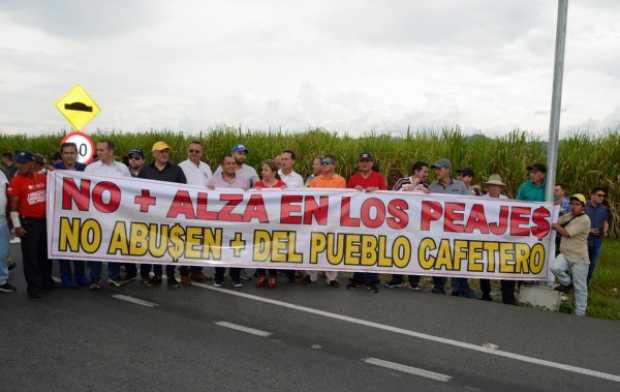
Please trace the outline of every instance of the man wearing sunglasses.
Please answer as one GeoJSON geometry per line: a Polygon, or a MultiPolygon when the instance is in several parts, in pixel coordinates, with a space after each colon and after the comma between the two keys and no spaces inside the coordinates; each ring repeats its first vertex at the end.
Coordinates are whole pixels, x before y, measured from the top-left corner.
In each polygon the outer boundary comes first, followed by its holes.
{"type": "Polygon", "coordinates": [[[145,164],[145,155],[143,150],[139,148],[134,148],[129,151],[127,155],[128,159],[128,166],[130,170],[131,177],[137,177],[145,164]]]}
{"type": "Polygon", "coordinates": [[[604,204],[606,193],[604,189],[596,186],[592,191],[590,200],[586,203],[585,210],[591,221],[591,229],[588,238],[588,252],[590,263],[587,279],[587,283],[589,284],[594,272],[598,258],[599,257],[603,238],[608,235],[609,223],[609,213],[608,209],[604,204]]]}
{"type": "MultiPolygon", "coordinates": [[[[320,164],[321,166],[320,174],[309,183],[309,188],[347,188],[346,180],[341,176],[336,173],[337,161],[333,155],[326,155],[322,157],[320,164]]],[[[338,272],[334,271],[325,271],[327,282],[331,287],[335,288],[339,287],[339,283],[337,279],[338,272]]],[[[316,281],[318,277],[318,271],[314,270],[315,271],[307,271],[304,280],[304,284],[309,284],[316,281]]]]}

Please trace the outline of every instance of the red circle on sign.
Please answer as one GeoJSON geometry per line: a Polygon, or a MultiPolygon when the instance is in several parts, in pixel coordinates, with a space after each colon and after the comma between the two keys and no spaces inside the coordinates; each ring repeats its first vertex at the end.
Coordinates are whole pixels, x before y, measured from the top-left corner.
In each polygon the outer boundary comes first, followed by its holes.
{"type": "Polygon", "coordinates": [[[79,131],[75,131],[68,134],[62,139],[61,144],[68,143],[72,143],[76,144],[78,150],[78,154],[77,161],[84,164],[89,164],[93,160],[95,153],[95,148],[94,144],[92,140],[89,136],[84,133],[79,131]]]}

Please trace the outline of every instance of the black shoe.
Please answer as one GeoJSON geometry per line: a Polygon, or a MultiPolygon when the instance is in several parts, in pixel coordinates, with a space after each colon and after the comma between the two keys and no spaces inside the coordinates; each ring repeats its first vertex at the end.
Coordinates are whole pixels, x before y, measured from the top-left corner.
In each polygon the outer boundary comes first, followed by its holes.
{"type": "Polygon", "coordinates": [[[368,290],[374,292],[375,294],[379,292],[379,290],[377,284],[373,283],[369,283],[367,286],[368,290]]]}
{"type": "Polygon", "coordinates": [[[339,288],[340,286],[339,282],[336,280],[332,280],[328,282],[329,286],[333,288],[339,288]]]}
{"type": "Polygon", "coordinates": [[[571,291],[572,287],[572,285],[566,286],[559,284],[553,289],[555,290],[564,293],[568,293],[571,291]]]}
{"type": "Polygon", "coordinates": [[[39,290],[37,289],[28,288],[27,290],[27,294],[29,299],[41,299],[42,297],[42,296],[39,290]]]}
{"type": "Polygon", "coordinates": [[[487,295],[486,293],[482,295],[480,299],[484,301],[492,301],[492,297],[488,294],[487,295]]]}
{"type": "Polygon", "coordinates": [[[309,275],[305,275],[307,276],[304,276],[303,281],[302,281],[304,285],[308,285],[312,283],[312,281],[309,275]]]}
{"type": "Polygon", "coordinates": [[[16,291],[16,288],[9,283],[7,281],[6,283],[0,286],[0,292],[7,293],[12,293],[16,291]]]}
{"type": "Polygon", "coordinates": [[[174,276],[170,276],[172,277],[167,277],[167,286],[170,288],[176,288],[180,287],[180,283],[178,282],[174,276]]]}
{"type": "Polygon", "coordinates": [[[162,282],[162,280],[161,276],[154,275],[153,277],[148,280],[149,287],[150,286],[160,286],[162,282]]]}
{"type": "Polygon", "coordinates": [[[348,284],[346,285],[346,289],[356,288],[359,287],[358,283],[352,279],[350,279],[348,284]]]}
{"type": "Polygon", "coordinates": [[[445,295],[445,289],[443,288],[437,287],[433,287],[432,289],[432,293],[437,294],[445,295]]]}

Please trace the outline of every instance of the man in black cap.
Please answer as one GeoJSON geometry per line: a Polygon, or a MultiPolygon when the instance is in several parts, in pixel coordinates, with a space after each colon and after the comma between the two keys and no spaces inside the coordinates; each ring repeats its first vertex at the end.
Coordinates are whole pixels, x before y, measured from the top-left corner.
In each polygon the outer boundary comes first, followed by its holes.
{"type": "Polygon", "coordinates": [[[145,164],[145,155],[143,150],[139,148],[133,148],[127,153],[128,161],[128,166],[130,170],[131,177],[137,177],[145,164]]]}
{"type": "Polygon", "coordinates": [[[530,179],[522,184],[521,185],[518,190],[516,199],[527,201],[536,201],[541,202],[545,201],[545,182],[547,169],[545,164],[540,163],[535,163],[527,167],[530,179]]]}
{"type": "Polygon", "coordinates": [[[480,196],[481,194],[480,189],[474,186],[473,185],[474,170],[470,167],[466,167],[461,169],[457,172],[459,176],[458,178],[465,184],[470,194],[480,196]]]}

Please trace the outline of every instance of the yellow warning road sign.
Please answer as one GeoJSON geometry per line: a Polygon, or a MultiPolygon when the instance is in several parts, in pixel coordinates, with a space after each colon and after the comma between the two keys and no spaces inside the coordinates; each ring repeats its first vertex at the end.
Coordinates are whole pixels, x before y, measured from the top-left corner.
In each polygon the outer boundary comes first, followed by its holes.
{"type": "Polygon", "coordinates": [[[74,130],[81,130],[100,112],[100,108],[89,95],[83,87],[79,85],[76,85],[57,101],[55,106],[74,128],[74,130]]]}

